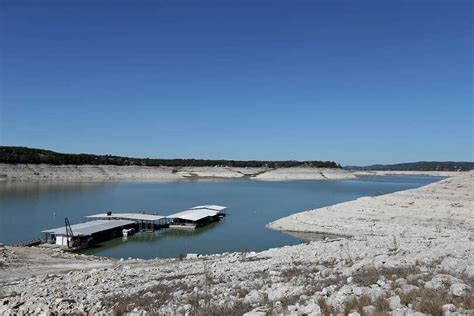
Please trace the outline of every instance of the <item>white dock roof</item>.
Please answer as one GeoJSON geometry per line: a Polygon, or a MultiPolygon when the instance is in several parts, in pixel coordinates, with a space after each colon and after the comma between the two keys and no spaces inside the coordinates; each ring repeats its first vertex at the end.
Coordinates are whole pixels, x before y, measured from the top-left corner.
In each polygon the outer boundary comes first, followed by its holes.
{"type": "Polygon", "coordinates": [[[207,209],[221,212],[222,211],[228,208],[223,206],[217,205],[201,205],[203,206],[198,206],[191,208],[191,210],[198,209],[207,209]]]}
{"type": "Polygon", "coordinates": [[[110,219],[123,219],[127,220],[144,221],[158,221],[158,220],[166,218],[165,216],[155,215],[151,214],[135,213],[112,213],[111,215],[107,215],[107,213],[100,213],[102,214],[98,214],[86,216],[86,218],[97,218],[101,219],[105,218],[110,219]]]}
{"type": "Polygon", "coordinates": [[[191,209],[189,210],[188,210],[170,215],[166,216],[169,218],[175,218],[193,221],[197,221],[204,218],[218,215],[219,211],[212,210],[208,209],[191,209]]]}
{"type": "MultiPolygon", "coordinates": [[[[127,225],[134,224],[134,221],[122,220],[97,220],[73,225],[71,225],[72,232],[76,236],[89,236],[95,233],[112,229],[127,225]]],[[[48,230],[41,231],[44,233],[48,233],[56,235],[66,235],[66,228],[64,227],[57,228],[48,230]]]]}

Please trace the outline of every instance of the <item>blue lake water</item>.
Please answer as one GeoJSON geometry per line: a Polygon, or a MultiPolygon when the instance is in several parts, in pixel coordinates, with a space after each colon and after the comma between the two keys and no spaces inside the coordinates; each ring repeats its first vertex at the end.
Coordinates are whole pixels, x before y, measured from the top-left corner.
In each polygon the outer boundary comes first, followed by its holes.
{"type": "Polygon", "coordinates": [[[153,214],[168,215],[197,205],[208,204],[216,204],[228,206],[227,216],[221,221],[192,232],[166,229],[150,233],[140,233],[125,240],[119,238],[100,244],[97,248],[89,249],[84,253],[121,258],[140,258],[173,257],[188,253],[198,253],[205,254],[247,250],[258,251],[274,247],[296,244],[320,237],[316,235],[297,237],[267,229],[265,225],[272,221],[297,212],[321,207],[355,199],[362,196],[373,196],[417,187],[440,180],[440,177],[366,177],[356,180],[320,181],[274,181],[270,182],[250,180],[217,180],[150,183],[144,182],[115,182],[93,183],[51,182],[0,182],[0,243],[13,244],[30,239],[39,238],[41,230],[64,226],[64,218],[68,217],[71,223],[79,223],[85,216],[109,210],[120,212],[142,211],[153,214]]]}

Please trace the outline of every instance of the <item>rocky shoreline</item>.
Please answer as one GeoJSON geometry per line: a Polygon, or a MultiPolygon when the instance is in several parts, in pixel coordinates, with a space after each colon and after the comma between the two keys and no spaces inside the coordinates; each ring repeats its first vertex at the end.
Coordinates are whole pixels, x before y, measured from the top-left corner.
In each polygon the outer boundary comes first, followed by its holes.
{"type": "Polygon", "coordinates": [[[272,249],[263,252],[229,253],[206,256],[189,256],[185,258],[145,260],[117,260],[61,253],[47,249],[0,247],[0,314],[97,314],[220,315],[239,315],[249,312],[254,315],[290,314],[297,315],[474,315],[474,309],[474,195],[473,188],[474,172],[468,172],[421,188],[375,197],[366,197],[354,201],[293,215],[270,224],[272,229],[340,233],[350,237],[272,249]]]}
{"type": "Polygon", "coordinates": [[[354,170],[350,172],[356,176],[426,176],[445,177],[449,177],[458,175],[463,173],[463,171],[401,171],[391,170],[369,171],[362,171],[354,170]]]}
{"type": "Polygon", "coordinates": [[[236,179],[277,180],[295,180],[299,179],[316,180],[351,179],[356,177],[349,172],[341,169],[299,167],[274,169],[270,168],[249,168],[217,167],[158,167],[136,166],[92,165],[57,165],[35,164],[0,164],[0,180],[54,180],[77,181],[170,181],[223,178],[236,179]]]}
{"type": "Polygon", "coordinates": [[[158,167],[136,166],[94,165],[58,165],[36,164],[0,164],[0,181],[13,181],[17,180],[24,181],[38,181],[57,180],[75,182],[85,181],[89,182],[100,181],[170,181],[212,179],[250,179],[270,181],[295,180],[334,180],[355,179],[361,176],[435,176],[448,177],[457,175],[461,172],[431,171],[350,171],[342,169],[300,167],[284,168],[256,168],[212,167],[158,167]]]}

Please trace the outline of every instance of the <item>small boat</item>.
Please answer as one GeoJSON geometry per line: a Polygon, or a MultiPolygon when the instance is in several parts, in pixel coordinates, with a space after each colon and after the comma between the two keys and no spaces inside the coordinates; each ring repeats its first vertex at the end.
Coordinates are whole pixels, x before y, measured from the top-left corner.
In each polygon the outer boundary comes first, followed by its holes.
{"type": "Polygon", "coordinates": [[[130,228],[128,229],[123,229],[122,231],[123,237],[127,237],[133,235],[135,233],[135,229],[134,228],[130,228]]]}

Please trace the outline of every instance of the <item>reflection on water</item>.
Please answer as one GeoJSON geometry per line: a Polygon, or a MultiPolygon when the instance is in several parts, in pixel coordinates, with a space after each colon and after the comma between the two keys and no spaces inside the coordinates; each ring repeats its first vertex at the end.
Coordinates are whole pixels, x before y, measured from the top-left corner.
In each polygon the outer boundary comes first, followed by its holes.
{"type": "Polygon", "coordinates": [[[75,194],[79,191],[83,191],[94,190],[98,188],[103,187],[108,184],[101,182],[74,182],[51,180],[45,181],[4,181],[0,182],[0,195],[3,199],[14,198],[18,198],[22,196],[29,196],[43,194],[67,194],[69,191],[75,194]]]}
{"type": "MultiPolygon", "coordinates": [[[[175,241],[182,240],[205,234],[216,227],[221,222],[215,222],[198,229],[164,229],[153,232],[138,232],[131,236],[113,239],[94,245],[94,247],[81,251],[84,254],[96,254],[101,252],[105,249],[111,250],[117,247],[124,246],[127,242],[127,246],[140,247],[150,246],[150,243],[156,243],[170,238],[175,241]]],[[[184,253],[180,253],[176,255],[184,255],[184,253]]]]}
{"type": "Polygon", "coordinates": [[[85,253],[122,258],[132,257],[137,258],[176,257],[181,254],[192,253],[200,253],[205,254],[244,250],[259,250],[300,243],[306,240],[317,240],[327,236],[315,234],[285,234],[267,229],[265,225],[270,222],[297,212],[329,205],[355,199],[362,196],[372,196],[417,187],[435,181],[441,178],[411,177],[379,177],[360,180],[318,181],[290,181],[272,182],[249,180],[227,180],[156,183],[125,182],[81,183],[59,181],[37,182],[0,182],[0,242],[11,244],[39,237],[40,231],[64,225],[64,218],[68,217],[71,223],[79,223],[85,216],[109,210],[119,212],[142,211],[155,214],[169,215],[196,205],[211,204],[220,204],[228,207],[228,215],[221,221],[196,230],[179,230],[165,229],[151,233],[139,233],[124,240],[119,238],[102,243],[97,248],[88,249],[85,253]]]}

